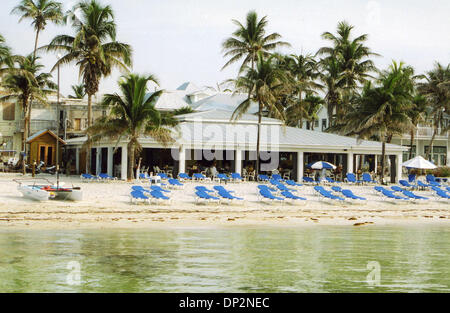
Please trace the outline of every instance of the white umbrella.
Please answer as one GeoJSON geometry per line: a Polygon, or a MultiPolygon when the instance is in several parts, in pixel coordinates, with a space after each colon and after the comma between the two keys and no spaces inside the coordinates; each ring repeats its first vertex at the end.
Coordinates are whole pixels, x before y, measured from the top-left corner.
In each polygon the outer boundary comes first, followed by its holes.
{"type": "Polygon", "coordinates": [[[308,168],[309,167],[312,169],[336,169],[336,166],[328,162],[323,161],[319,161],[317,162],[308,164],[308,168]]]}
{"type": "Polygon", "coordinates": [[[408,168],[427,169],[434,169],[438,167],[432,163],[433,162],[428,161],[421,156],[416,156],[416,157],[405,162],[402,165],[408,168]]]}

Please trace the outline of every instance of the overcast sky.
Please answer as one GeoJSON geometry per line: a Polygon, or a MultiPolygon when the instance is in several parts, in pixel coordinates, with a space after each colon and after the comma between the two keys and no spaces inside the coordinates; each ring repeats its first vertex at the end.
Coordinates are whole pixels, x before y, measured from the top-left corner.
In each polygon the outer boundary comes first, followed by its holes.
{"type": "MultiPolygon", "coordinates": [[[[155,74],[160,80],[162,88],[174,89],[186,81],[192,81],[198,85],[214,85],[236,75],[236,67],[220,71],[226,60],[222,57],[221,44],[235,29],[232,19],[243,21],[247,12],[254,8],[260,16],[267,15],[269,20],[268,31],[281,33],[284,40],[292,43],[292,48],[282,51],[292,53],[315,53],[320,46],[329,45],[319,36],[325,31],[335,32],[337,22],[345,20],[355,26],[354,35],[369,33],[368,44],[373,51],[383,55],[375,60],[378,67],[384,68],[394,59],[403,61],[414,66],[418,73],[431,69],[435,60],[446,64],[450,63],[450,0],[424,0],[369,1],[363,0],[329,1],[321,0],[310,1],[294,0],[229,0],[225,1],[211,0],[101,0],[101,2],[111,4],[114,10],[118,27],[117,40],[131,44],[134,50],[134,72],[155,74]]],[[[8,13],[20,0],[1,0],[0,31],[16,54],[32,53],[35,35],[29,21],[18,22],[18,17],[8,13]]],[[[78,83],[78,72],[74,65],[62,68],[62,94],[70,94],[70,85],[78,83]]],[[[40,37],[40,45],[46,44],[57,34],[72,34],[70,28],[49,25],[40,37]]],[[[114,91],[119,73],[115,72],[110,78],[101,82],[100,93],[114,91]]],[[[42,60],[49,71],[55,60],[54,56],[42,55],[42,60]]],[[[66,9],[76,1],[62,0],[66,9]]]]}

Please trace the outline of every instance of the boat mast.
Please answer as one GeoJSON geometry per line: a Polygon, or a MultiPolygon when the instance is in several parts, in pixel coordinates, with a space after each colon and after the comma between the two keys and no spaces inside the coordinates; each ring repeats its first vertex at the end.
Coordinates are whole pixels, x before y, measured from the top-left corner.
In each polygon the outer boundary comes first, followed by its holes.
{"type": "Polygon", "coordinates": [[[56,133],[57,137],[56,142],[56,171],[57,187],[57,191],[59,188],[59,134],[60,114],[59,110],[60,94],[60,65],[58,61],[57,72],[57,102],[56,113],[57,129],[56,133]]]}

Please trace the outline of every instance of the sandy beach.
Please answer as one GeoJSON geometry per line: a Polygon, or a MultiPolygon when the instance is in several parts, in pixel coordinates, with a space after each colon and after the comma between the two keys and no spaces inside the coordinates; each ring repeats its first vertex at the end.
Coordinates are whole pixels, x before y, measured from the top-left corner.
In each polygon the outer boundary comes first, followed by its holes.
{"type": "MultiPolygon", "coordinates": [[[[368,199],[367,204],[353,203],[338,204],[320,201],[312,186],[303,186],[298,188],[298,194],[309,199],[303,204],[271,204],[258,201],[255,182],[226,184],[226,187],[245,199],[244,203],[224,204],[195,204],[194,187],[199,183],[186,182],[184,190],[171,190],[172,203],[169,205],[131,204],[129,196],[130,187],[136,183],[118,181],[109,183],[93,182],[81,182],[79,177],[60,177],[66,186],[73,184],[82,188],[85,200],[78,202],[50,200],[45,202],[38,202],[23,198],[17,188],[17,184],[11,179],[24,177],[18,174],[0,174],[0,228],[5,229],[15,228],[32,229],[131,228],[199,228],[235,226],[285,226],[308,225],[338,225],[363,226],[393,224],[420,224],[429,223],[450,225],[450,202],[439,201],[434,198],[431,191],[417,191],[417,194],[431,198],[427,203],[414,203],[396,204],[384,200],[373,192],[373,186],[349,186],[355,193],[368,199]]],[[[41,176],[54,182],[55,176],[41,176]]]]}

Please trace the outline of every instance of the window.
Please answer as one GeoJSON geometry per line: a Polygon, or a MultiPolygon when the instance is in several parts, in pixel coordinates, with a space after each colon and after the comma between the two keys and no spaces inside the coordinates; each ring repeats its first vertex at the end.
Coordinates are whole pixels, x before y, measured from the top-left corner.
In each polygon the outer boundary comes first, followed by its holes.
{"type": "Polygon", "coordinates": [[[103,110],[102,112],[102,116],[105,117],[106,115],[106,110],[103,110]]]}
{"type": "Polygon", "coordinates": [[[74,121],[74,130],[79,131],[81,130],[81,119],[79,118],[75,118],[74,121]]]}
{"type": "Polygon", "coordinates": [[[327,119],[322,119],[322,131],[324,131],[327,127],[327,119]]]}
{"type": "Polygon", "coordinates": [[[3,103],[3,120],[8,121],[14,121],[15,119],[15,107],[14,103],[3,103]]]}
{"type": "Polygon", "coordinates": [[[314,127],[317,128],[319,127],[319,121],[317,120],[315,121],[314,122],[314,127]]]}
{"type": "MultiPolygon", "coordinates": [[[[447,148],[444,146],[433,146],[431,160],[438,166],[442,166],[446,165],[447,155],[447,148]]],[[[425,146],[424,149],[426,155],[429,151],[429,146],[425,146]]]]}

